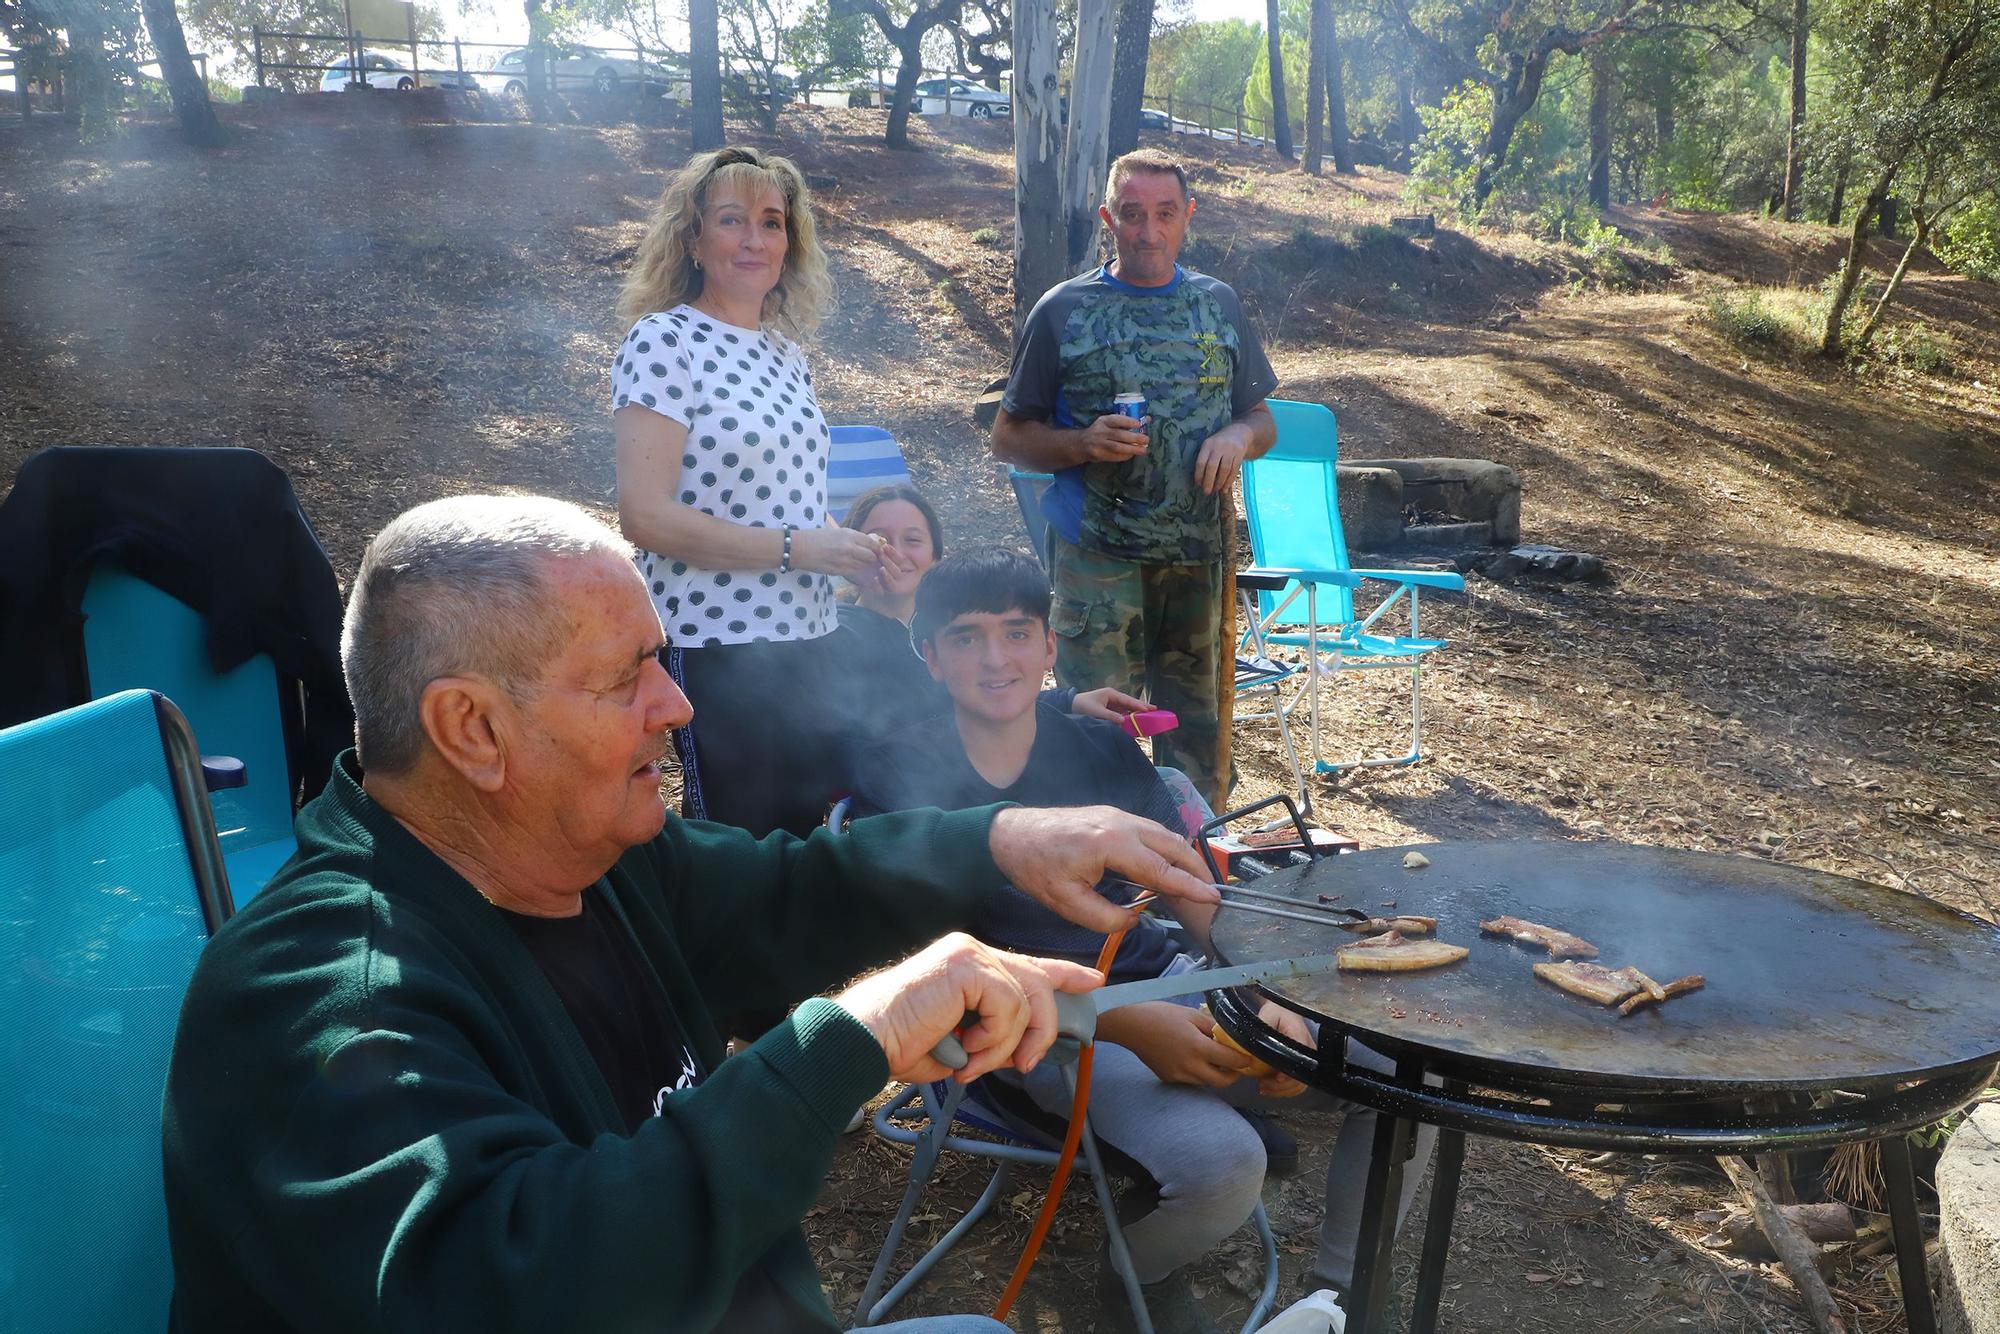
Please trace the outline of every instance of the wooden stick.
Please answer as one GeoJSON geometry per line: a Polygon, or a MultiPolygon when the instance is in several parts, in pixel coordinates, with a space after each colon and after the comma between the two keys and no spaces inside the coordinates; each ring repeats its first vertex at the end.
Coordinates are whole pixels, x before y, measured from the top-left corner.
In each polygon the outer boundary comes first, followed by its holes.
{"type": "Polygon", "coordinates": [[[1717,1161],[1752,1208],[1763,1231],[1801,1297],[1809,1317],[1820,1334],[1849,1334],[1849,1328],[1816,1266],[1817,1247],[1806,1239],[1773,1201],[1760,1178],[1747,1164],[1735,1156],[1719,1156],[1717,1161]]]}

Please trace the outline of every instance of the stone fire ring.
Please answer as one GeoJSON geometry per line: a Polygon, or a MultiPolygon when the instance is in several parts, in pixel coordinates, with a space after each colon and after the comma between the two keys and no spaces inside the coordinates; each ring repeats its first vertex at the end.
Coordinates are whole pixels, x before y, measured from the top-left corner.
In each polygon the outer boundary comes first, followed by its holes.
{"type": "Polygon", "coordinates": [[[1942,1295],[1939,1314],[1942,1334],[2000,1334],[2000,1104],[1988,1104],[1977,1108],[1952,1136],[1940,1160],[1936,1175],[1941,1217],[1939,1243],[1942,1295]]]}

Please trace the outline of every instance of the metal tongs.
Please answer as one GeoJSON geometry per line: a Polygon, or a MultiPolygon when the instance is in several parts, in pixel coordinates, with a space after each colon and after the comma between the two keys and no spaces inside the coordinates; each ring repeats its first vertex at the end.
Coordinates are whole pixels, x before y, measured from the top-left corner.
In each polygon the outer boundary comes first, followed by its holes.
{"type": "MultiPolygon", "coordinates": [[[[1335,966],[1337,956],[1330,952],[1310,956],[1261,961],[1226,967],[1210,966],[1155,979],[1109,985],[1082,993],[1056,993],[1058,1037],[1057,1061],[1072,1058],[1077,1047],[1093,1042],[1098,1015],[1126,1005],[1260,983],[1324,971],[1335,966]]],[[[1293,898],[1214,883],[1225,907],[1350,931],[1370,917],[1356,909],[1303,903],[1293,898]]],[[[955,1035],[947,1035],[932,1048],[932,1055],[948,1068],[963,1068],[967,1058],[955,1035]]],[[[1138,909],[1155,903],[1154,890],[1114,877],[1106,883],[1138,892],[1125,906],[1138,909]]]]}

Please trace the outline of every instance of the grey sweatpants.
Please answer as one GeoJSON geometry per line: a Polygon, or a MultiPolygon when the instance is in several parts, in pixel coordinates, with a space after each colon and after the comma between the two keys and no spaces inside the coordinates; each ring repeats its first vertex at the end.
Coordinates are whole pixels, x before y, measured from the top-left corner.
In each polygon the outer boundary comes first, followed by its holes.
{"type": "MultiPolygon", "coordinates": [[[[1319,1250],[1311,1275],[1314,1284],[1347,1291],[1352,1281],[1367,1174],[1378,1114],[1373,1109],[1311,1089],[1294,1099],[1265,1099],[1250,1078],[1222,1090],[1162,1082],[1132,1051],[1106,1042],[1096,1045],[1089,1108],[1089,1122],[1100,1144],[1111,1146],[1139,1165],[1158,1186],[1158,1207],[1123,1227],[1139,1281],[1153,1283],[1210,1251],[1245,1222],[1259,1199],[1266,1169],[1263,1143],[1236,1109],[1346,1111],[1328,1163],[1319,1250]]],[[[1061,1070],[1046,1062],[1021,1082],[1038,1107],[1065,1120],[1071,1101],[1061,1070]]],[[[1415,1157],[1406,1165],[1396,1218],[1401,1227],[1435,1143],[1435,1128],[1419,1127],[1415,1157]]],[[[1350,1040],[1346,1059],[1368,1070],[1390,1071],[1393,1061],[1350,1040]]]]}

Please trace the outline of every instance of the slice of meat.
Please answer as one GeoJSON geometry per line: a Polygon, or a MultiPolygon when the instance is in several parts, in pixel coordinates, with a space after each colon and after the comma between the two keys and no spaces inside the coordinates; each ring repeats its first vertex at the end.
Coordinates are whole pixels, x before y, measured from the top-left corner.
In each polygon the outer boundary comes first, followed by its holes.
{"type": "Polygon", "coordinates": [[[1573,934],[1510,916],[1503,916],[1480,923],[1482,933],[1508,937],[1520,943],[1544,947],[1553,959],[1575,958],[1590,959],[1598,956],[1599,950],[1589,942],[1573,934]]]}
{"type": "Polygon", "coordinates": [[[1565,991],[1601,1005],[1613,1006],[1646,989],[1642,975],[1632,968],[1611,969],[1600,965],[1573,961],[1534,964],[1533,971],[1535,975],[1565,991]]]}
{"type": "Polygon", "coordinates": [[[1386,918],[1362,918],[1339,922],[1344,929],[1361,933],[1395,932],[1405,936],[1432,935],[1436,930],[1437,918],[1405,915],[1386,918]]]}
{"type": "Polygon", "coordinates": [[[1659,987],[1659,995],[1655,996],[1642,991],[1620,1004],[1619,1009],[1621,1015],[1629,1015],[1638,1009],[1650,1004],[1655,1004],[1673,997],[1702,989],[1705,985],[1705,977],[1701,975],[1688,975],[1673,980],[1659,987]]]}
{"type": "Polygon", "coordinates": [[[1396,972],[1430,969],[1457,962],[1468,955],[1469,949],[1435,940],[1411,940],[1394,929],[1336,950],[1337,968],[1341,971],[1396,972]]]}

